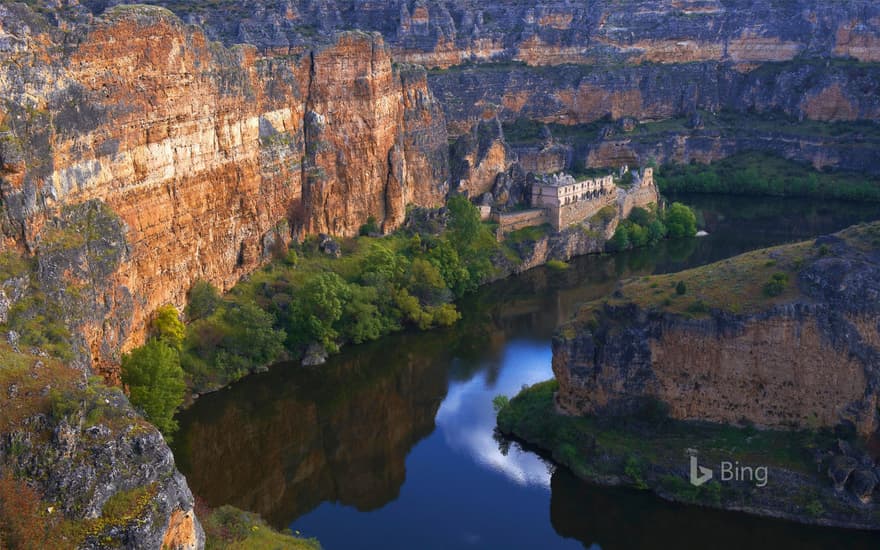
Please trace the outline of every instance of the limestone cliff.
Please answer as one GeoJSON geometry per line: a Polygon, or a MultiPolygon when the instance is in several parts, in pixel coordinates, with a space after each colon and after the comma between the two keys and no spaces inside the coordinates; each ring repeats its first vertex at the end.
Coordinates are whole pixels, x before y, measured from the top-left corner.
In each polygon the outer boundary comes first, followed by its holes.
{"type": "Polygon", "coordinates": [[[204,547],[204,534],[193,510],[194,500],[183,476],[176,470],[173,456],[160,433],[137,414],[119,389],[110,389],[39,351],[20,352],[4,344],[0,349],[0,380],[3,386],[0,409],[0,474],[5,478],[17,478],[39,497],[36,508],[16,510],[20,524],[35,522],[39,527],[31,535],[26,547],[45,548],[166,548],[176,550],[193,550],[204,547]]]}
{"type": "Polygon", "coordinates": [[[553,343],[553,369],[559,382],[558,405],[569,413],[628,414],[654,399],[666,404],[672,418],[727,423],[745,422],[768,428],[812,428],[850,424],[866,437],[878,431],[878,392],[880,388],[880,328],[880,264],[877,249],[880,238],[880,224],[856,227],[815,241],[756,252],[686,272],[631,281],[622,285],[608,301],[587,305],[573,323],[563,328],[553,343]]]}
{"type": "MultiPolygon", "coordinates": [[[[380,32],[391,46],[395,59],[441,69],[476,64],[463,78],[450,77],[442,70],[434,72],[454,133],[464,133],[487,111],[503,110],[505,117],[556,117],[559,122],[612,117],[663,118],[695,107],[765,111],[780,109],[814,120],[877,119],[876,89],[880,56],[880,8],[870,0],[830,4],[811,0],[771,3],[748,0],[641,0],[625,3],[602,0],[585,5],[555,0],[527,3],[503,1],[490,3],[469,0],[364,2],[348,0],[291,1],[279,2],[262,0],[245,4],[151,0],[174,10],[188,21],[205,26],[210,36],[229,44],[245,42],[279,54],[297,50],[334,30],[354,28],[380,32]],[[823,74],[828,60],[842,66],[847,75],[823,74]]],[[[84,3],[97,12],[118,0],[91,0],[84,3]]]]}
{"type": "Polygon", "coordinates": [[[18,3],[0,5],[0,64],[0,189],[4,246],[41,254],[43,229],[64,207],[96,200],[120,216],[126,251],[100,304],[127,295],[128,313],[98,319],[85,330],[95,360],[110,360],[143,338],[145,324],[152,311],[166,302],[181,306],[193,281],[203,278],[225,289],[268,259],[277,245],[297,234],[317,232],[351,235],[372,215],[389,231],[401,223],[407,204],[440,205],[446,192],[448,153],[443,114],[427,86],[424,69],[394,66],[380,35],[351,32],[326,40],[324,44],[280,57],[265,57],[249,46],[223,47],[160,7],[119,6],[94,19],[72,3],[47,18],[18,3]]]}
{"type": "MultiPolygon", "coordinates": [[[[231,43],[246,42],[268,49],[285,50],[337,29],[357,28],[380,31],[392,45],[397,58],[429,66],[446,67],[468,61],[519,61],[533,65],[617,62],[685,63],[710,60],[744,64],[790,60],[797,56],[836,56],[868,61],[880,60],[880,8],[871,0],[859,0],[830,4],[807,0],[770,3],[753,0],[640,0],[623,4],[613,0],[600,0],[587,4],[556,0],[525,3],[512,1],[482,2],[471,0],[395,0],[365,3],[354,0],[261,0],[247,3],[181,2],[177,0],[151,0],[209,28],[212,37],[231,43]]],[[[86,0],[82,3],[96,10],[121,2],[117,0],[86,0]]]]}

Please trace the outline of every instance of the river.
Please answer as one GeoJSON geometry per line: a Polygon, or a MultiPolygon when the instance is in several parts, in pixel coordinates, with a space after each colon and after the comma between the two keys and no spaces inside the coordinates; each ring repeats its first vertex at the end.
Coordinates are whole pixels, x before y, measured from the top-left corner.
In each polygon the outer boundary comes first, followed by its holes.
{"type": "Polygon", "coordinates": [[[516,394],[523,385],[552,378],[550,340],[555,329],[583,302],[609,294],[621,278],[686,269],[764,246],[805,239],[862,221],[880,219],[880,205],[803,200],[688,195],[675,198],[693,207],[708,237],[665,242],[653,249],[575,259],[566,272],[541,268],[485,287],[458,303],[464,319],[450,330],[400,333],[369,344],[348,347],[319,368],[283,363],[200,400],[179,415],[181,429],[173,443],[178,465],[195,493],[213,507],[228,503],[260,514],[275,526],[318,538],[326,550],[357,548],[409,549],[500,548],[710,548],[717,549],[798,548],[878,548],[880,535],[828,529],[668,503],[645,492],[588,485],[535,453],[494,435],[493,396],[516,394]]]}

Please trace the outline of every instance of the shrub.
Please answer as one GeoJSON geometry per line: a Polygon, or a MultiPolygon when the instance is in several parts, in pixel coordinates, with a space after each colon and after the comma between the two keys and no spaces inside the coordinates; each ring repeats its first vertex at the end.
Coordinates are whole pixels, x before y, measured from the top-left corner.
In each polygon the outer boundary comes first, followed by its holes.
{"type": "Polygon", "coordinates": [[[24,481],[16,479],[7,471],[0,478],[0,547],[28,550],[39,550],[45,548],[59,548],[63,541],[53,531],[54,519],[43,517],[43,505],[39,494],[24,481]]]}
{"type": "Polygon", "coordinates": [[[145,415],[167,438],[177,429],[177,424],[173,417],[175,411],[182,404],[185,390],[184,374],[180,364],[178,352],[161,340],[152,339],[143,346],[133,350],[122,357],[122,380],[129,390],[131,402],[143,411],[145,415]]]}
{"type": "Polygon", "coordinates": [[[366,223],[361,226],[359,232],[360,236],[367,236],[380,233],[381,231],[376,219],[374,216],[369,216],[366,223]]]}
{"type": "Polygon", "coordinates": [[[497,395],[492,399],[493,407],[494,411],[498,414],[509,405],[510,399],[505,395],[497,395]]]}
{"type": "Polygon", "coordinates": [[[618,251],[625,250],[630,247],[630,243],[629,232],[625,225],[621,224],[616,230],[612,238],[608,243],[607,248],[612,251],[618,251]]]}
{"type": "Polygon", "coordinates": [[[763,289],[764,294],[769,297],[775,297],[781,295],[785,290],[788,284],[788,275],[783,272],[776,272],[764,286],[763,289]]]}
{"type": "Polygon", "coordinates": [[[687,291],[687,287],[684,281],[678,281],[675,288],[677,296],[678,295],[685,295],[687,291]]]}
{"type": "Polygon", "coordinates": [[[649,488],[643,477],[643,468],[641,462],[636,456],[629,456],[625,463],[624,474],[632,480],[636,488],[643,490],[649,488]]]}
{"type": "Polygon", "coordinates": [[[676,201],[666,210],[664,221],[669,236],[674,238],[689,237],[696,235],[696,217],[693,211],[685,205],[676,201]]]}
{"type": "Polygon", "coordinates": [[[186,336],[186,329],[183,323],[180,321],[178,311],[174,306],[169,304],[161,307],[157,310],[156,315],[151,325],[152,330],[155,336],[170,347],[179,351],[186,336]]]}
{"type": "MultiPolygon", "coordinates": [[[[221,298],[217,289],[207,281],[200,280],[195,282],[188,295],[188,303],[185,310],[186,318],[190,321],[205,318],[212,314],[221,303],[221,298]]],[[[290,251],[295,259],[296,255],[294,251],[290,251]]]]}
{"type": "Polygon", "coordinates": [[[550,260],[546,262],[546,266],[550,269],[556,271],[564,271],[570,268],[569,264],[559,260],[550,260]]]}
{"type": "Polygon", "coordinates": [[[457,195],[449,199],[447,205],[450,215],[448,226],[449,237],[453,244],[460,253],[468,250],[476,241],[480,232],[481,226],[479,211],[465,196],[457,195]]]}
{"type": "Polygon", "coordinates": [[[432,313],[433,323],[438,326],[445,327],[451,326],[457,322],[461,317],[460,313],[456,309],[454,305],[446,303],[432,309],[432,313]]]}

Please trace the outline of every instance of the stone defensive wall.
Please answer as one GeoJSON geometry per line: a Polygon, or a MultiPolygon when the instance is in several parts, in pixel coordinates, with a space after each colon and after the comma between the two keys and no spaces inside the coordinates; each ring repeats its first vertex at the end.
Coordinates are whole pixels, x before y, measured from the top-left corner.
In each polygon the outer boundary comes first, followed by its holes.
{"type": "Polygon", "coordinates": [[[504,233],[514,231],[525,227],[542,225],[550,222],[545,209],[530,209],[516,212],[504,213],[497,213],[492,216],[493,220],[499,223],[499,229],[504,233]]]}

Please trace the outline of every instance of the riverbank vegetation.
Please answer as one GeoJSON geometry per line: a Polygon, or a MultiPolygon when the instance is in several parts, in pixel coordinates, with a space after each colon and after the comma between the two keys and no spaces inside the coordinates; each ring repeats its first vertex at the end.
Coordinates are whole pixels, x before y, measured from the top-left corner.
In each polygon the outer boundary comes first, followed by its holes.
{"type": "Polygon", "coordinates": [[[495,399],[498,428],[504,435],[514,437],[551,454],[554,461],[567,467],[579,478],[604,485],[624,485],[639,489],[648,489],[667,499],[699,505],[752,509],[757,501],[771,508],[778,506],[791,516],[814,518],[817,505],[822,507],[820,515],[836,509],[830,489],[818,489],[827,485],[824,475],[817,473],[812,457],[818,449],[828,448],[842,436],[852,442],[854,435],[824,430],[782,431],[756,429],[748,425],[736,426],[698,422],[688,422],[670,419],[665,404],[648,400],[632,415],[619,417],[571,416],[557,413],[553,395],[558,389],[558,381],[551,380],[525,388],[514,398],[499,397],[495,399]],[[769,467],[774,482],[761,488],[747,481],[719,483],[718,479],[696,488],[687,481],[687,453],[698,451],[701,464],[717,464],[724,460],[749,465],[759,464],[769,467]],[[799,492],[791,493],[799,482],[799,492]]]}
{"type": "Polygon", "coordinates": [[[198,393],[218,388],[282,358],[299,358],[308,353],[320,358],[339,349],[343,344],[369,342],[394,331],[449,326],[461,317],[452,301],[473,290],[493,274],[492,257],[499,247],[489,226],[480,222],[477,209],[464,197],[454,197],[449,201],[447,226],[441,232],[428,223],[379,238],[366,235],[340,241],[341,256],[330,253],[317,236],[292,245],[282,257],[246,278],[224,297],[206,282],[197,282],[190,291],[184,326],[170,310],[161,309],[152,325],[152,338],[146,345],[131,352],[123,362],[123,376],[136,402],[154,422],[170,434],[174,429],[173,420],[165,414],[179,405],[177,363],[192,391],[198,393]],[[147,371],[153,374],[153,390],[142,395],[140,382],[147,371]],[[147,367],[144,363],[148,356],[157,367],[147,367]],[[160,399],[167,402],[165,407],[154,406],[160,399]]]}
{"type": "Polygon", "coordinates": [[[320,550],[321,546],[316,539],[307,539],[287,530],[280,532],[272,528],[258,515],[227,505],[211,510],[201,504],[197,504],[197,515],[201,518],[206,537],[205,550],[250,550],[265,549],[288,550],[320,550]]]}
{"type": "MultiPolygon", "coordinates": [[[[278,259],[244,279],[224,297],[207,282],[197,282],[190,291],[184,326],[173,307],[161,308],[151,326],[151,338],[146,345],[131,352],[123,359],[123,377],[134,402],[168,436],[176,429],[172,414],[182,401],[181,373],[192,394],[210,392],[282,359],[301,359],[307,364],[316,364],[346,344],[360,344],[403,329],[424,330],[452,325],[461,317],[453,302],[497,274],[494,262],[506,255],[491,226],[480,221],[477,209],[465,197],[454,197],[448,202],[446,223],[438,225],[432,215],[415,219],[407,227],[383,238],[366,229],[361,236],[328,244],[326,237],[311,236],[285,250],[278,259]]],[[[627,224],[637,236],[642,223],[660,237],[692,235],[695,231],[695,217],[688,207],[675,203],[661,216],[653,209],[636,209],[627,224]]],[[[549,228],[526,228],[513,235],[512,240],[540,238],[549,228]]],[[[568,266],[556,261],[548,267],[560,271],[568,266]]]]}
{"type": "Polygon", "coordinates": [[[692,237],[696,235],[697,230],[695,213],[687,206],[679,202],[675,202],[663,211],[659,212],[655,204],[647,208],[637,207],[633,209],[627,219],[620,222],[613,236],[606,244],[606,248],[610,251],[617,251],[654,245],[667,236],[673,238],[692,237]]]}
{"type": "Polygon", "coordinates": [[[880,182],[877,178],[846,172],[832,172],[816,171],[810,166],[767,154],[758,152],[740,154],[707,164],[692,163],[685,165],[674,164],[664,165],[655,178],[661,191],[670,193],[681,192],[718,193],[745,195],[760,195],[867,201],[880,201],[880,182]]]}

